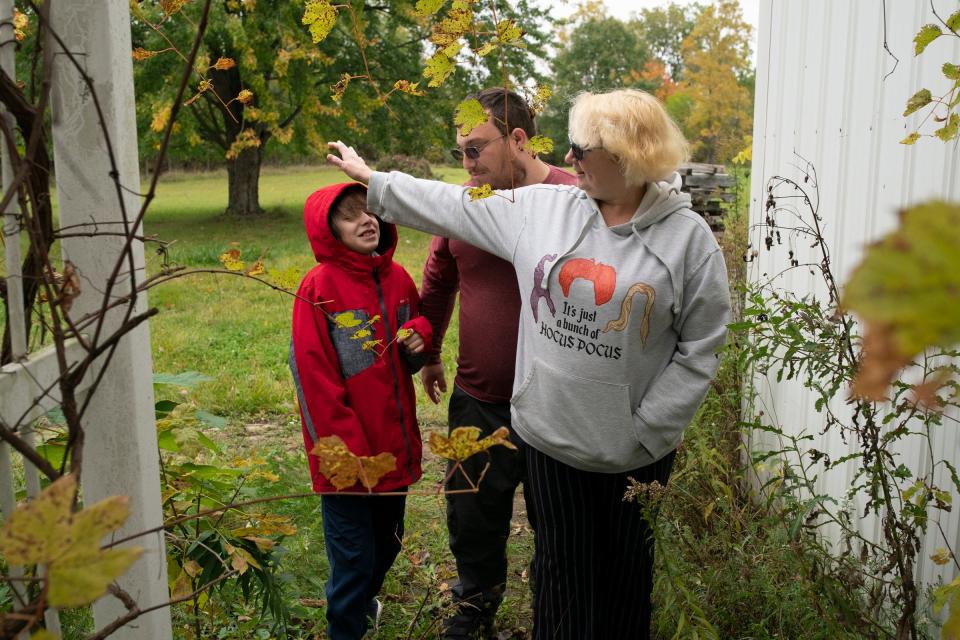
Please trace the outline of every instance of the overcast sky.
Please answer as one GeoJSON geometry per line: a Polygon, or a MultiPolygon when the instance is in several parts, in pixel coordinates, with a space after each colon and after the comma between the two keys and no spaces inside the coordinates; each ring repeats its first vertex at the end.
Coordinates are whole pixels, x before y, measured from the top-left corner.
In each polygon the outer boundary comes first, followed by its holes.
{"type": "MultiPolygon", "coordinates": [[[[620,19],[627,19],[644,8],[653,8],[668,5],[670,0],[604,0],[610,15],[620,19]]],[[[745,21],[753,27],[754,54],[756,47],[757,26],[759,18],[759,0],[739,0],[745,21]]],[[[552,7],[556,17],[564,17],[572,13],[577,4],[576,0],[539,0],[540,6],[552,7]]],[[[688,4],[682,0],[678,0],[678,4],[688,4]]],[[[709,4],[710,0],[700,1],[709,4]]]]}

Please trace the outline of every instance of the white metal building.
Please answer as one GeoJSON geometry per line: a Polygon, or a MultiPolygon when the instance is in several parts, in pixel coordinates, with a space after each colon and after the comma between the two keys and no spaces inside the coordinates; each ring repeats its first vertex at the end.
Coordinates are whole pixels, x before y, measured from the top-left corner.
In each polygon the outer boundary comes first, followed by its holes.
{"type": "MultiPolygon", "coordinates": [[[[950,88],[940,69],[943,62],[960,60],[960,39],[941,37],[916,58],[913,39],[923,24],[936,22],[929,0],[765,0],[761,5],[759,32],[750,218],[752,225],[764,222],[767,181],[777,174],[802,181],[801,168],[808,160],[818,175],[819,205],[838,281],[843,284],[861,257],[865,245],[894,228],[898,209],[937,197],[960,202],[960,147],[925,137],[911,147],[899,143],[918,126],[922,114],[902,116],[907,99],[924,86],[938,96],[950,88]]],[[[826,421],[814,408],[814,397],[799,384],[757,377],[758,407],[793,434],[804,432],[816,436],[810,445],[837,458],[852,451],[835,432],[819,435],[826,421]]],[[[764,249],[762,233],[752,231],[751,239],[761,252],[749,271],[754,283],[783,270],[788,264],[786,243],[770,252],[764,249]]],[[[924,563],[917,566],[917,577],[924,582],[953,579],[952,564],[940,567],[925,558],[944,543],[932,531],[925,542],[924,563]]],[[[777,286],[794,293],[823,295],[823,285],[808,270],[798,269],[779,277],[777,286]]],[[[960,460],[960,426],[955,423],[938,428],[932,440],[934,450],[944,457],[960,460]]],[[[851,464],[821,480],[821,489],[841,498],[855,470],[851,464]]],[[[955,550],[960,546],[960,508],[941,519],[948,541],[955,550]]],[[[927,450],[918,446],[901,451],[905,463],[922,471],[930,467],[927,450]]],[[[958,0],[934,0],[933,5],[944,19],[960,8],[958,0]]],[[[776,446],[767,434],[755,434],[750,444],[754,452],[776,446]]],[[[860,521],[861,532],[876,536],[878,523],[870,519],[860,521]]],[[[837,397],[832,408],[843,413],[845,397],[837,397]]],[[[922,131],[930,134],[936,125],[930,121],[922,131]]],[[[795,249],[810,254],[809,242],[795,249]]]]}

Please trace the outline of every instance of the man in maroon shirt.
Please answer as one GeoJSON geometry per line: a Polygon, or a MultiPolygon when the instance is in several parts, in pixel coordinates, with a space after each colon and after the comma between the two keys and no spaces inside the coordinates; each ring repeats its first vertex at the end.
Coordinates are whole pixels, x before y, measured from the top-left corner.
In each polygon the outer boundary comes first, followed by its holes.
{"type": "MultiPolygon", "coordinates": [[[[436,404],[447,387],[439,354],[458,290],[460,294],[459,351],[456,376],[448,410],[449,429],[459,426],[478,426],[485,437],[501,426],[510,426],[510,408],[521,302],[513,265],[463,242],[435,236],[425,267],[421,292],[421,312],[433,326],[435,346],[428,365],[420,373],[429,398],[436,404]]],[[[510,529],[514,492],[525,475],[522,453],[497,447],[490,451],[490,466],[476,494],[447,495],[447,519],[450,547],[456,561],[459,579],[453,589],[457,612],[444,622],[444,639],[473,638],[480,632],[489,633],[504,591],[507,567],[506,544],[510,529]]],[[[523,147],[536,133],[533,113],[521,96],[501,88],[488,88],[475,96],[491,117],[464,136],[457,134],[457,148],[451,151],[469,173],[471,186],[490,184],[493,189],[510,189],[539,183],[576,185],[576,177],[542,161],[523,147]]],[[[489,458],[478,454],[462,465],[472,480],[478,480],[489,458]]],[[[459,472],[448,483],[448,490],[470,487],[459,472]]],[[[512,440],[519,447],[525,446],[511,429],[512,440]]]]}

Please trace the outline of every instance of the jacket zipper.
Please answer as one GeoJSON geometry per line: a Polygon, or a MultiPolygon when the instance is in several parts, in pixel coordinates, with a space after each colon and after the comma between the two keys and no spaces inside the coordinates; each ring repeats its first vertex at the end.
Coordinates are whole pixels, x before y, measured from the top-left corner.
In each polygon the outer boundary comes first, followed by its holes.
{"type": "MultiPolygon", "coordinates": [[[[403,409],[403,402],[400,393],[399,377],[397,373],[396,366],[392,354],[387,354],[390,363],[390,367],[394,385],[394,394],[397,404],[400,419],[401,431],[407,453],[408,471],[412,482],[416,479],[413,470],[413,465],[412,452],[407,433],[406,422],[403,409]]],[[[388,315],[378,270],[373,270],[373,278],[375,282],[381,310],[381,318],[384,326],[386,342],[391,343],[390,328],[388,315]]]]}

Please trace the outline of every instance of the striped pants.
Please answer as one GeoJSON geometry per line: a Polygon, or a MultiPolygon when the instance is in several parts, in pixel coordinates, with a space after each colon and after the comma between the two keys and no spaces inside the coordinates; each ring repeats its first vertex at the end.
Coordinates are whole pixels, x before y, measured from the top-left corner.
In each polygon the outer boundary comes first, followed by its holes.
{"type": "Polygon", "coordinates": [[[651,602],[654,546],[650,530],[637,503],[623,501],[628,475],[645,484],[656,480],[665,485],[669,477],[675,452],[648,466],[622,473],[610,474],[581,471],[560,462],[528,446],[526,450],[530,505],[538,525],[535,531],[533,640],[646,640],[650,638],[651,602]]]}

